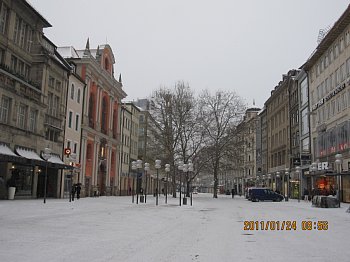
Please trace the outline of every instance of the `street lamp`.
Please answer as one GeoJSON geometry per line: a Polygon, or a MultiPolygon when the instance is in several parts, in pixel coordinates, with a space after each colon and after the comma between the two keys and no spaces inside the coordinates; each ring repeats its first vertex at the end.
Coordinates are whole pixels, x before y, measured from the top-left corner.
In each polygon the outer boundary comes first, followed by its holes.
{"type": "Polygon", "coordinates": [[[165,203],[167,204],[168,187],[168,174],[170,171],[170,164],[165,164],[166,180],[166,188],[165,203]]]}
{"type": "MultiPolygon", "coordinates": [[[[137,163],[136,161],[132,161],[132,169],[135,173],[137,169],[137,163]]],[[[134,178],[133,176],[132,189],[132,193],[131,191],[132,197],[132,203],[134,203],[134,178]]]]}
{"type": "Polygon", "coordinates": [[[277,181],[277,177],[278,179],[279,180],[280,180],[280,172],[278,171],[276,172],[275,183],[275,191],[281,191],[279,190],[278,189],[277,185],[278,185],[280,181],[278,181],[278,184],[277,181]]]}
{"type": "Polygon", "coordinates": [[[179,191],[180,195],[179,198],[179,206],[181,206],[181,201],[182,195],[181,197],[182,187],[181,189],[182,185],[182,176],[181,172],[183,169],[183,165],[184,165],[182,161],[179,161],[178,164],[178,169],[180,172],[179,171],[180,176],[179,191]]]}
{"type": "MultiPolygon", "coordinates": [[[[138,205],[139,194],[140,192],[140,187],[139,178],[143,177],[142,176],[142,172],[139,176],[139,170],[142,169],[142,160],[139,160],[139,158],[136,162],[137,173],[136,188],[137,200],[136,198],[137,202],[138,205]]],[[[142,186],[142,183],[141,184],[142,186]]]]}
{"type": "MultiPolygon", "coordinates": [[[[318,164],[315,162],[314,161],[311,165],[312,176],[311,177],[311,187],[312,191],[314,191],[314,180],[315,174],[318,169],[318,164]]],[[[312,197],[314,192],[311,192],[312,197]]]]}
{"type": "Polygon", "coordinates": [[[73,169],[74,163],[76,159],[76,154],[73,153],[69,155],[69,159],[71,163],[70,164],[71,168],[70,177],[69,182],[70,180],[70,185],[68,190],[70,190],[69,193],[69,202],[74,201],[74,195],[71,194],[75,191],[73,191],[73,169]]]}
{"type": "Polygon", "coordinates": [[[158,205],[158,200],[159,184],[159,170],[161,167],[161,160],[155,160],[155,167],[157,170],[157,179],[156,184],[157,182],[156,189],[156,205],[158,205]]]}
{"type": "Polygon", "coordinates": [[[337,170],[337,199],[339,203],[339,207],[340,207],[341,193],[341,187],[340,189],[341,184],[341,180],[342,164],[342,154],[339,154],[339,153],[335,155],[336,160],[335,161],[336,166],[337,170]]]}
{"type": "MultiPolygon", "coordinates": [[[[182,169],[183,173],[186,174],[186,184],[187,184],[188,168],[188,164],[183,164],[182,169]]],[[[186,196],[188,188],[186,186],[186,191],[184,193],[183,201],[183,205],[187,205],[187,198],[186,196]]],[[[184,188],[185,190],[185,186],[184,184],[184,188]]]]}
{"type": "MultiPolygon", "coordinates": [[[[188,165],[188,170],[189,172],[193,172],[194,168],[193,170],[193,164],[191,160],[187,161],[189,162],[188,165]]],[[[191,183],[190,190],[190,201],[192,207],[193,196],[192,198],[192,190],[193,192],[192,184],[192,180],[190,180],[190,185],[191,183]]]]}
{"type": "Polygon", "coordinates": [[[44,152],[42,152],[42,157],[46,162],[46,170],[45,174],[44,189],[44,204],[46,203],[47,185],[47,179],[48,173],[47,175],[48,169],[48,160],[50,159],[51,155],[51,149],[47,147],[47,148],[44,149],[44,152]]]}
{"type": "Polygon", "coordinates": [[[299,183],[298,198],[298,202],[300,202],[301,196],[302,185],[301,170],[300,166],[296,166],[295,169],[296,169],[295,172],[296,172],[299,179],[299,183]]]}
{"type": "Polygon", "coordinates": [[[145,174],[145,202],[146,204],[147,190],[147,170],[148,172],[150,168],[150,164],[148,163],[146,163],[144,164],[145,168],[144,166],[145,174]]]}
{"type": "Polygon", "coordinates": [[[287,184],[285,197],[285,201],[288,201],[289,199],[289,189],[290,191],[289,186],[290,188],[289,181],[290,183],[289,178],[289,168],[285,168],[285,176],[287,180],[287,184]]]}

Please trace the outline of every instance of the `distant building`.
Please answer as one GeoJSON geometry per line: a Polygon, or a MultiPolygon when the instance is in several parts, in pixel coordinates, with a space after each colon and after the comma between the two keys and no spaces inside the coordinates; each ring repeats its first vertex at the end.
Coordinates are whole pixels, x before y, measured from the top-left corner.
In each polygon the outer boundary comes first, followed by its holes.
{"type": "Polygon", "coordinates": [[[120,143],[120,127],[121,99],[125,98],[126,94],[122,88],[121,77],[119,77],[119,81],[114,78],[114,65],[116,61],[110,45],[100,45],[95,49],[90,49],[89,39],[86,44],[86,48],[82,50],[77,50],[72,47],[62,47],[59,49],[62,55],[71,63],[76,64],[76,73],[86,82],[86,91],[83,98],[85,102],[83,111],[81,151],[80,160],[82,164],[81,169],[83,176],[81,181],[82,185],[82,195],[88,196],[99,195],[113,195],[117,194],[119,177],[118,176],[118,170],[120,143]]]}
{"type": "Polygon", "coordinates": [[[308,74],[309,86],[310,116],[311,115],[310,127],[311,133],[311,148],[313,164],[315,168],[312,172],[312,187],[326,194],[336,191],[340,199],[345,202],[350,202],[350,177],[349,173],[350,153],[350,123],[349,119],[350,111],[350,6],[349,6],[324,37],[303,67],[308,74]],[[336,165],[336,155],[340,153],[340,166],[336,165]],[[344,173],[340,176],[336,174],[344,173]]]}
{"type": "MultiPolygon", "coordinates": [[[[28,197],[35,198],[44,196],[45,176],[47,180],[47,197],[60,197],[62,193],[62,169],[68,168],[62,160],[64,138],[68,76],[70,72],[70,67],[57,51],[56,47],[43,33],[43,28],[51,27],[50,23],[44,18],[29,4],[25,1],[9,1],[0,1],[0,122],[0,175],[5,181],[13,178],[16,189],[16,197],[28,197]],[[46,162],[41,154],[45,148],[51,149],[46,162]]],[[[2,189],[2,198],[6,198],[2,189]]]]}

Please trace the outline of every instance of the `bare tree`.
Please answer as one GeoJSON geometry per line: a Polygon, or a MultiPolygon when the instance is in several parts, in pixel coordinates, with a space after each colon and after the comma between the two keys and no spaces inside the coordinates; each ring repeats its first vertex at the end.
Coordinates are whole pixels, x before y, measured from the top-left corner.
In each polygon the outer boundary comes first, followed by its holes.
{"type": "MultiPolygon", "coordinates": [[[[155,136],[159,144],[157,145],[158,149],[162,149],[164,153],[163,159],[172,166],[172,178],[173,196],[176,197],[176,162],[180,159],[185,162],[192,158],[200,146],[203,135],[199,127],[200,122],[198,116],[198,107],[193,92],[188,85],[184,84],[184,82],[178,82],[173,89],[165,88],[161,88],[155,91],[153,96],[151,113],[156,120],[160,127],[159,132],[155,136]]],[[[188,176],[186,181],[189,181],[188,176]]]]}
{"type": "Polygon", "coordinates": [[[212,95],[208,90],[205,90],[200,97],[201,119],[205,133],[205,137],[204,141],[207,146],[203,153],[204,158],[207,160],[207,168],[210,169],[213,174],[214,186],[214,192],[213,197],[217,199],[218,179],[218,174],[220,169],[221,161],[225,155],[229,147],[231,141],[233,137],[230,135],[231,131],[237,124],[240,120],[242,112],[246,109],[242,99],[233,92],[219,91],[212,95]]]}

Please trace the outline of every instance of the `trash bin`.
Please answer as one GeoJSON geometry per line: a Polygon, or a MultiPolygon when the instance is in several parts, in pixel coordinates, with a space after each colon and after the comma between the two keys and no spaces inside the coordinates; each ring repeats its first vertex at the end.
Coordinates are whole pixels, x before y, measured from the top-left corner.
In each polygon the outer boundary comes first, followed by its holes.
{"type": "Polygon", "coordinates": [[[9,187],[8,190],[8,198],[9,200],[13,200],[14,198],[16,187],[9,187]]]}
{"type": "Polygon", "coordinates": [[[140,195],[140,203],[144,203],[144,195],[140,195]]]}
{"type": "Polygon", "coordinates": [[[183,198],[183,205],[187,205],[187,198],[183,198]]]}

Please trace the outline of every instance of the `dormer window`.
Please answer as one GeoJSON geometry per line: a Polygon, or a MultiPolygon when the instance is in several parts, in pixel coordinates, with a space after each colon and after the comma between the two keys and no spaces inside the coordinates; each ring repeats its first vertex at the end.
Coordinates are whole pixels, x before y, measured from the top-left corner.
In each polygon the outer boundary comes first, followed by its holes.
{"type": "Polygon", "coordinates": [[[109,72],[109,67],[110,67],[108,58],[106,56],[105,61],[105,70],[109,72]]]}

